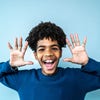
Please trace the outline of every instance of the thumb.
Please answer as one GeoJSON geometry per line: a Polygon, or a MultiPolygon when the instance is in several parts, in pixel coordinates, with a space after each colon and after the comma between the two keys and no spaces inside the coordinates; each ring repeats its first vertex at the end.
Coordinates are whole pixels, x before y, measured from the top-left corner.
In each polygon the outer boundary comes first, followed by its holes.
{"type": "Polygon", "coordinates": [[[64,58],[63,61],[66,62],[72,62],[72,58],[64,58]]]}
{"type": "Polygon", "coordinates": [[[34,63],[31,61],[25,61],[24,64],[27,65],[32,65],[34,63]]]}

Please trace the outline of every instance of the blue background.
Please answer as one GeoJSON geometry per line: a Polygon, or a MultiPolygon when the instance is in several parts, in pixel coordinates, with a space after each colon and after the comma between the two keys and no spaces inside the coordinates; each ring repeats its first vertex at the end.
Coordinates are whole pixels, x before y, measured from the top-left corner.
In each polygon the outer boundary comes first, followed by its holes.
{"type": "MultiPolygon", "coordinates": [[[[7,46],[7,43],[8,41],[12,43],[13,45],[13,41],[15,37],[19,37],[22,36],[24,40],[32,28],[33,27],[42,21],[49,21],[53,22],[62,27],[68,38],[70,33],[78,33],[80,37],[81,41],[85,35],[88,39],[87,43],[86,48],[88,55],[96,60],[100,61],[100,42],[99,44],[100,38],[100,0],[0,0],[0,62],[5,61],[9,59],[9,50],[7,46]]],[[[0,85],[0,100],[19,100],[18,94],[13,90],[6,87],[1,84],[0,85]]],[[[66,46],[66,48],[63,53],[62,58],[59,64],[60,66],[73,67],[81,67],[78,65],[63,62],[62,59],[65,57],[70,57],[71,55],[69,50],[66,46]]],[[[31,67],[37,68],[39,67],[38,63],[35,60],[31,50],[29,48],[26,53],[25,58],[27,60],[31,60],[35,62],[34,66],[27,66],[24,68],[33,68],[31,67]]],[[[100,100],[100,90],[97,90],[87,94],[85,100],[100,100]]]]}

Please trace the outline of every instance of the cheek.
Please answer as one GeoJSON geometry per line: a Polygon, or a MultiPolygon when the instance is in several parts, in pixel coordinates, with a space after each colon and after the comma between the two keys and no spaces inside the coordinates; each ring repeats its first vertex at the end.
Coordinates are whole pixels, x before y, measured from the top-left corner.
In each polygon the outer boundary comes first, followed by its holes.
{"type": "Polygon", "coordinates": [[[38,60],[39,59],[39,55],[36,53],[34,53],[35,59],[38,60]]]}
{"type": "Polygon", "coordinates": [[[37,54],[36,58],[37,60],[41,60],[42,56],[41,54],[37,54]]]}
{"type": "Polygon", "coordinates": [[[56,57],[59,58],[63,55],[61,54],[63,53],[59,52],[57,54],[56,52],[56,57]]]}

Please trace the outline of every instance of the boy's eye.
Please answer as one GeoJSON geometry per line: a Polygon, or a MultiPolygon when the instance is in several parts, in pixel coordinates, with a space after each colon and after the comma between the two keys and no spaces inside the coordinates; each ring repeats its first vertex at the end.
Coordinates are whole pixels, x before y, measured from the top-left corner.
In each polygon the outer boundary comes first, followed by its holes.
{"type": "Polygon", "coordinates": [[[42,48],[40,49],[37,50],[39,51],[44,51],[44,49],[42,48]]]}
{"type": "Polygon", "coordinates": [[[51,49],[53,50],[58,50],[60,49],[55,47],[53,48],[51,49]]]}

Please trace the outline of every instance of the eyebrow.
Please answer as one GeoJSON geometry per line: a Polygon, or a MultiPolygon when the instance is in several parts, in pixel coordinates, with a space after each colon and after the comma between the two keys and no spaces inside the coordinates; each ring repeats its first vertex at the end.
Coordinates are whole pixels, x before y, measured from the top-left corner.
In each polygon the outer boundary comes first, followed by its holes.
{"type": "MultiPolygon", "coordinates": [[[[43,45],[39,45],[41,46],[37,46],[37,50],[39,48],[43,48],[47,46],[43,45]]],[[[59,45],[55,44],[54,45],[50,45],[50,47],[55,47],[53,46],[61,47],[59,45]]]]}

